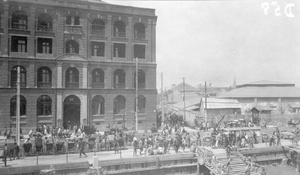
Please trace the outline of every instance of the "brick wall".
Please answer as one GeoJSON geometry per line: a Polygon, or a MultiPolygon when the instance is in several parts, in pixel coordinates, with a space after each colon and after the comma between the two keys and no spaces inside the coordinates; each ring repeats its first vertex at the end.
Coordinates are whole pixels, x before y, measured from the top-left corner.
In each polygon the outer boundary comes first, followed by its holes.
{"type": "MultiPolygon", "coordinates": [[[[138,92],[147,98],[146,109],[146,114],[141,114],[140,119],[141,128],[148,127],[150,128],[156,120],[156,79],[155,50],[155,26],[152,24],[156,19],[154,11],[145,9],[123,7],[110,5],[110,12],[106,14],[107,8],[103,8],[102,5],[96,7],[92,6],[93,11],[79,7],[75,8],[57,8],[53,17],[53,33],[45,33],[45,37],[53,37],[53,53],[42,57],[36,57],[34,45],[32,39],[41,36],[37,36],[33,28],[35,19],[31,19],[40,12],[40,1],[33,4],[28,4],[23,8],[23,3],[18,3],[11,5],[4,9],[4,23],[1,23],[4,32],[1,38],[0,54],[3,58],[0,63],[0,101],[2,105],[0,108],[0,129],[10,125],[10,100],[16,93],[15,88],[8,88],[10,85],[10,71],[13,66],[18,65],[22,65],[27,71],[27,87],[20,89],[27,101],[27,115],[23,119],[29,128],[36,127],[38,121],[37,114],[37,100],[40,95],[49,95],[52,99],[52,119],[54,124],[56,117],[56,99],[56,91],[60,91],[63,96],[70,94],[78,95],[83,94],[87,95],[88,109],[91,109],[91,97],[94,95],[100,95],[104,97],[105,101],[105,124],[114,122],[113,107],[113,99],[118,95],[123,95],[126,99],[126,108],[127,112],[126,117],[126,127],[130,127],[134,120],[134,109],[135,91],[133,85],[135,65],[132,61],[132,43],[133,26],[128,26],[134,24],[129,21],[132,17],[148,21],[148,25],[146,28],[146,41],[135,41],[135,44],[147,44],[146,59],[141,61],[138,65],[145,71],[146,77],[146,90],[141,90],[138,92]],[[28,53],[22,54],[16,53],[15,56],[7,57],[7,51],[10,47],[8,43],[8,13],[18,9],[19,4],[28,14],[29,21],[31,21],[30,26],[28,53]],[[65,42],[70,39],[77,40],[80,46],[79,54],[88,60],[59,60],[63,65],[62,75],[57,75],[57,58],[65,53],[65,42]],[[91,67],[101,67],[105,73],[105,89],[91,89],[93,88],[80,89],[83,85],[83,79],[88,78],[87,83],[92,84],[91,67]],[[106,32],[105,37],[96,37],[89,35],[90,28],[89,14],[98,16],[101,12],[101,18],[105,19],[106,24],[105,28],[106,32]],[[105,57],[102,61],[90,62],[88,52],[90,52],[90,41],[92,39],[103,42],[105,42],[105,57]],[[79,70],[79,88],[72,91],[65,89],[65,70],[73,65],[79,70]],[[52,71],[52,88],[37,88],[37,70],[42,66],[48,66],[52,71]],[[111,32],[112,25],[111,18],[119,18],[121,15],[127,23],[127,38],[120,38],[112,37],[111,32]],[[82,27],[81,33],[77,34],[65,33],[65,20],[68,13],[72,13],[72,17],[75,13],[79,13],[80,19],[80,24],[82,27]],[[124,43],[128,46],[127,55],[127,59],[112,61],[111,56],[112,49],[111,44],[111,39],[124,43]],[[113,74],[116,69],[123,69],[126,73],[126,89],[113,89],[113,74]],[[56,89],[58,77],[62,77],[62,89],[56,89]],[[87,64],[88,70],[87,77],[83,77],[83,64],[87,64]],[[111,10],[115,11],[112,16],[111,10]],[[115,13],[118,10],[120,14],[115,13]],[[31,11],[29,7],[32,6],[31,11]],[[102,9],[102,11],[96,11],[102,9]]],[[[42,10],[47,9],[49,14],[53,7],[48,8],[49,2],[45,0],[45,4],[42,10]]],[[[91,118],[91,112],[87,109],[87,115],[91,118]]],[[[1,7],[5,5],[0,2],[1,7]]]]}

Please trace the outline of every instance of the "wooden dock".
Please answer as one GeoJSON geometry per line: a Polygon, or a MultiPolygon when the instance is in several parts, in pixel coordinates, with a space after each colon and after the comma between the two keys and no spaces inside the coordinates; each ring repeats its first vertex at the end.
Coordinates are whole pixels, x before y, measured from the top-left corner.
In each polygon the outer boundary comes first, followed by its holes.
{"type": "MultiPolygon", "coordinates": [[[[198,161],[201,166],[202,162],[214,175],[236,175],[245,174],[247,165],[243,159],[242,155],[237,152],[233,154],[230,155],[230,164],[229,168],[225,165],[227,165],[228,158],[224,149],[212,149],[209,147],[200,147],[198,153],[198,161]]],[[[258,171],[258,168],[256,171],[252,169],[251,175],[259,175],[262,173],[258,171]]]]}

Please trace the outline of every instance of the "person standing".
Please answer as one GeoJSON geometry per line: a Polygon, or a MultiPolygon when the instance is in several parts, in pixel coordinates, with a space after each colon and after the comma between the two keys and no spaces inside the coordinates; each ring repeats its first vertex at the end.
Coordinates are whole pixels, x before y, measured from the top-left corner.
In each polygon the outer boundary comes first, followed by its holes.
{"type": "Polygon", "coordinates": [[[79,139],[79,155],[80,157],[78,158],[81,158],[81,154],[85,155],[87,158],[87,156],[84,151],[85,145],[85,141],[82,140],[84,139],[79,139]]]}
{"type": "Polygon", "coordinates": [[[133,157],[136,157],[137,156],[138,142],[137,138],[135,136],[133,139],[133,144],[132,142],[133,148],[133,157]]]}
{"type": "Polygon", "coordinates": [[[6,137],[8,132],[6,126],[5,127],[4,137],[6,137]]]}
{"type": "Polygon", "coordinates": [[[20,147],[18,146],[16,142],[14,144],[14,158],[12,159],[19,159],[19,157],[20,147]]]}
{"type": "Polygon", "coordinates": [[[229,145],[228,144],[225,148],[227,158],[231,159],[230,158],[231,152],[231,149],[229,145]]]}

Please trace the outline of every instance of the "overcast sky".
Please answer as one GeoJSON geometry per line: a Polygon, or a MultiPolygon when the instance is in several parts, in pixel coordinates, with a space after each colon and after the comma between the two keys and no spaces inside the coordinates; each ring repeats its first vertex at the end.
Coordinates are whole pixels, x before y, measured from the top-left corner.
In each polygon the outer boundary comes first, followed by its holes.
{"type": "Polygon", "coordinates": [[[299,46],[300,42],[299,38],[300,26],[300,2],[296,0],[278,0],[280,11],[281,16],[275,16],[275,9],[279,7],[270,5],[267,16],[261,6],[263,2],[271,3],[273,0],[208,1],[155,1],[103,0],[106,2],[114,4],[150,8],[154,8],[158,17],[157,26],[157,50],[156,54],[157,62],[157,88],[161,88],[160,81],[160,73],[163,72],[164,76],[164,86],[171,87],[171,84],[177,84],[182,82],[182,77],[186,77],[186,83],[193,85],[202,84],[206,81],[214,86],[231,86],[235,75],[237,84],[247,83],[262,80],[270,80],[294,83],[300,87],[300,51],[299,46]],[[285,13],[285,6],[290,3],[296,5],[291,8],[291,13],[295,18],[288,17],[285,13]]]}

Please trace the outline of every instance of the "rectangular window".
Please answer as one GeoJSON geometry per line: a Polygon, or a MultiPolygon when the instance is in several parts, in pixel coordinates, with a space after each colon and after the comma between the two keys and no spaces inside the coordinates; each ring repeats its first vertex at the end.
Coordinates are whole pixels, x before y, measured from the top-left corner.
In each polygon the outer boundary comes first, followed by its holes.
{"type": "Polygon", "coordinates": [[[37,51],[37,53],[48,54],[52,54],[52,39],[44,38],[38,38],[37,51]]]}
{"type": "Polygon", "coordinates": [[[126,44],[116,43],[114,43],[113,48],[113,57],[121,58],[125,58],[126,56],[126,44]]]}
{"type": "Polygon", "coordinates": [[[19,52],[26,53],[27,51],[27,37],[16,36],[12,36],[11,47],[11,51],[14,52],[19,52]]]}
{"type": "Polygon", "coordinates": [[[103,42],[92,42],[92,56],[96,56],[103,57],[105,56],[105,43],[103,42]]]}
{"type": "Polygon", "coordinates": [[[146,50],[145,45],[136,45],[135,43],[134,48],[134,58],[145,59],[145,48],[146,50]]]}

